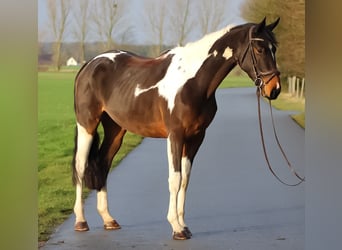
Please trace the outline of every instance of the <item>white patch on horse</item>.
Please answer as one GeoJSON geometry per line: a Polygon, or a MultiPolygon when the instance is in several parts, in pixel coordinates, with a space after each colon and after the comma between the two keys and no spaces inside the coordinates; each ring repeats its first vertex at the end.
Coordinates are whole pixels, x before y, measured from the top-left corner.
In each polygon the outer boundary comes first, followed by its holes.
{"type": "Polygon", "coordinates": [[[169,173],[169,177],[168,179],[170,196],[169,199],[169,208],[168,212],[167,217],[168,220],[171,225],[174,232],[180,232],[184,229],[183,228],[179,223],[178,219],[177,206],[177,195],[180,188],[181,177],[181,173],[175,171],[173,160],[173,156],[171,148],[171,142],[170,138],[167,138],[167,151],[168,155],[169,173]]]}
{"type": "Polygon", "coordinates": [[[185,208],[186,190],[189,181],[191,169],[191,161],[186,157],[182,157],[181,166],[182,166],[181,173],[181,182],[180,189],[178,193],[177,202],[177,206],[178,220],[180,224],[183,228],[187,226],[184,220],[184,216],[185,212],[184,213],[185,208]]]}
{"type": "MultiPolygon", "coordinates": [[[[158,92],[161,97],[165,98],[168,104],[168,108],[171,114],[174,107],[175,98],[177,94],[182,88],[187,81],[189,79],[193,78],[207,57],[211,55],[208,53],[211,47],[217,39],[221,37],[230,30],[231,26],[224,27],[224,29],[208,34],[198,41],[186,44],[184,47],[177,47],[169,51],[164,56],[173,55],[171,63],[163,79],[154,85],[149,87],[150,88],[143,89],[137,86],[134,93],[135,97],[154,88],[158,88],[158,92]]],[[[231,56],[231,50],[227,48],[225,52],[225,56],[231,56]]]]}
{"type": "Polygon", "coordinates": [[[227,60],[232,57],[232,49],[228,47],[227,47],[224,52],[223,55],[223,57],[227,60]]]}
{"type": "Polygon", "coordinates": [[[104,187],[99,191],[97,193],[97,208],[98,212],[101,216],[105,224],[108,223],[109,223],[114,220],[112,216],[110,214],[108,210],[108,204],[107,193],[107,189],[108,188],[104,187]]]}
{"type": "Polygon", "coordinates": [[[270,50],[273,60],[275,60],[275,56],[273,52],[273,47],[272,43],[269,43],[268,46],[270,50]]]}
{"type": "Polygon", "coordinates": [[[85,167],[88,157],[89,152],[93,138],[93,136],[87,132],[85,128],[77,122],[77,149],[75,161],[75,167],[77,172],[77,176],[78,180],[76,186],[76,199],[74,207],[74,211],[76,216],[76,222],[81,222],[85,221],[83,208],[82,201],[82,181],[84,174],[85,167]]]}
{"type": "Polygon", "coordinates": [[[114,63],[114,58],[118,55],[123,53],[127,53],[123,51],[118,51],[120,52],[110,52],[101,54],[93,58],[93,60],[104,57],[109,59],[113,61],[114,63]]]}
{"type": "Polygon", "coordinates": [[[157,85],[154,85],[148,88],[144,89],[140,88],[139,85],[141,84],[137,84],[137,88],[136,86],[134,94],[136,98],[138,96],[141,94],[157,87],[157,85]]]}
{"type": "Polygon", "coordinates": [[[83,178],[84,168],[85,170],[85,165],[87,161],[89,152],[91,145],[93,137],[92,135],[88,133],[84,127],[78,123],[77,124],[77,142],[76,163],[76,168],[78,175],[79,173],[82,175],[77,177],[82,178],[83,178]]]}

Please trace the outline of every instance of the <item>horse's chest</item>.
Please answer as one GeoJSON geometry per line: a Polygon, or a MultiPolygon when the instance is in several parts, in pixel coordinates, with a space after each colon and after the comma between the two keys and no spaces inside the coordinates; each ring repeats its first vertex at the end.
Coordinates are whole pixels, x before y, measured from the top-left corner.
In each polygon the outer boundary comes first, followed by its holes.
{"type": "Polygon", "coordinates": [[[187,106],[180,105],[175,107],[175,112],[173,115],[176,117],[175,120],[179,121],[185,131],[187,136],[191,136],[200,132],[204,130],[209,126],[213,119],[216,113],[217,109],[215,100],[208,103],[204,104],[193,105],[187,106]]]}

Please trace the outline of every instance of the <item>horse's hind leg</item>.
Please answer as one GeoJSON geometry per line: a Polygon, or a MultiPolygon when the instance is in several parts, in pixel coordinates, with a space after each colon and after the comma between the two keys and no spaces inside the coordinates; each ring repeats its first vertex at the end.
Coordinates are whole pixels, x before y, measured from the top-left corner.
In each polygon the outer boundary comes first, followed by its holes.
{"type": "MultiPolygon", "coordinates": [[[[77,123],[76,139],[75,144],[74,166],[73,171],[74,169],[73,179],[76,186],[76,198],[74,207],[74,211],[76,218],[75,226],[74,227],[75,231],[85,231],[89,230],[88,225],[84,216],[84,213],[82,199],[82,193],[84,173],[88,158],[89,152],[91,148],[94,141],[94,135],[90,133],[81,125],[77,123]]],[[[98,124],[94,125],[94,129],[96,129],[97,125],[98,124]]],[[[96,136],[96,140],[98,139],[96,136]]]]}
{"type": "MultiPolygon", "coordinates": [[[[103,113],[101,120],[104,130],[104,138],[100,149],[99,156],[100,164],[102,168],[105,168],[106,177],[110,169],[113,158],[119,149],[122,143],[123,138],[125,134],[126,130],[124,130],[111,119],[107,114],[108,113],[103,113]]],[[[108,210],[107,191],[106,184],[97,193],[97,209],[103,220],[104,224],[104,228],[107,230],[113,230],[122,228],[117,222],[110,214],[108,210]]]]}

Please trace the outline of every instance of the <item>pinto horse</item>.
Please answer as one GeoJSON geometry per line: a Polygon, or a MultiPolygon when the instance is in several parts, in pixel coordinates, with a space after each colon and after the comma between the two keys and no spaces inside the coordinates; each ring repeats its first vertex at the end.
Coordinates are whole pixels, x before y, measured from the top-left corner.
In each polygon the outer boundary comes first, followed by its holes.
{"type": "Polygon", "coordinates": [[[74,207],[76,218],[74,230],[79,231],[89,230],[84,214],[82,202],[82,192],[83,184],[89,188],[97,190],[97,209],[103,220],[105,229],[110,230],[120,229],[120,225],[108,212],[106,180],[113,158],[119,149],[126,131],[129,131],[144,137],[166,138],[169,170],[169,207],[167,217],[173,231],[173,239],[180,240],[189,239],[192,235],[184,220],[185,199],[193,160],[205,136],[206,129],[214,118],[217,108],[215,93],[220,83],[237,64],[255,83],[264,97],[271,99],[276,99],[281,89],[280,80],[275,55],[277,42],[272,31],[278,24],[279,18],[273,23],[266,25],[266,17],[259,24],[249,23],[233,27],[228,26],[223,29],[205,36],[199,40],[181,47],[177,47],[165,52],[156,58],[145,58],[126,51],[115,50],[98,55],[86,63],[76,75],[74,90],[74,105],[77,122],[73,166],[73,180],[76,187],[76,199],[74,207]],[[104,127],[104,137],[101,146],[97,130],[99,123],[104,127]]]}

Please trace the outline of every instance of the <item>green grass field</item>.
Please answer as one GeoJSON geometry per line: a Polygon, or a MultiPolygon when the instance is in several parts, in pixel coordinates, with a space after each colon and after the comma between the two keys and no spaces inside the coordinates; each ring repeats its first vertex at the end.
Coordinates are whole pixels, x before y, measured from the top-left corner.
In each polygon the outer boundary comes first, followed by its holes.
{"type": "MultiPolygon", "coordinates": [[[[73,83],[76,72],[65,72],[61,73],[47,72],[39,72],[38,75],[38,167],[38,217],[39,241],[45,241],[53,231],[55,227],[63,222],[72,212],[75,194],[71,179],[71,164],[73,153],[74,142],[75,122],[73,107],[73,83]]],[[[124,156],[137,145],[141,142],[141,137],[128,133],[125,137],[123,145],[114,160],[113,166],[119,163],[124,156]]],[[[221,88],[232,87],[253,87],[253,82],[244,76],[238,76],[230,75],[220,86],[221,88]]],[[[89,191],[85,191],[86,196],[89,191]]]]}

